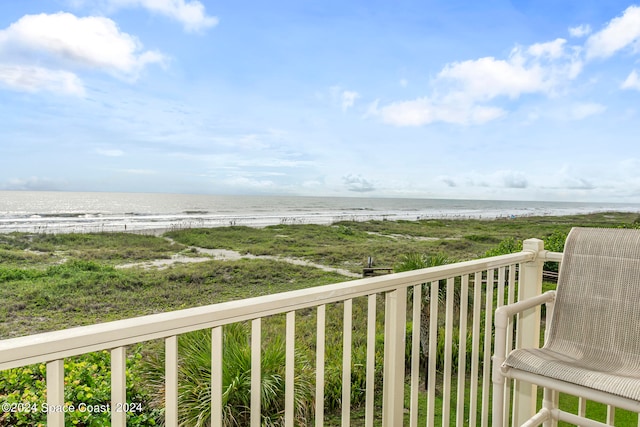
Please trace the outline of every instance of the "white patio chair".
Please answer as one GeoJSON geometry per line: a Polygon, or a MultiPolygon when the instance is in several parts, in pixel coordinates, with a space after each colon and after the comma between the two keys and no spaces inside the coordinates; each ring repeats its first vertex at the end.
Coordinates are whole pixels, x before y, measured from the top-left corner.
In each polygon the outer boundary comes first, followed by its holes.
{"type": "Polygon", "coordinates": [[[640,413],[640,230],[573,228],[567,239],[559,274],[557,290],[526,300],[498,308],[495,314],[495,353],[493,361],[493,427],[504,427],[504,383],[506,378],[522,380],[545,388],[542,409],[522,426],[531,427],[559,420],[582,426],[604,426],[604,424],[559,410],[557,406],[557,392],[565,393],[640,413]],[[542,349],[515,349],[505,358],[505,343],[508,317],[543,303],[552,303],[548,307],[546,340],[542,349]]]}

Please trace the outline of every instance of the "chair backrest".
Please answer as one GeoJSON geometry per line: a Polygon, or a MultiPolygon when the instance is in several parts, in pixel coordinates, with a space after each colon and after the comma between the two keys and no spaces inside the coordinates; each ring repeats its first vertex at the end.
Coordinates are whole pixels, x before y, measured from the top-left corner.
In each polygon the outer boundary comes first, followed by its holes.
{"type": "Polygon", "coordinates": [[[618,229],[573,228],[567,239],[559,275],[555,307],[548,338],[545,347],[589,363],[598,363],[613,371],[621,367],[631,365],[640,366],[640,230],[618,229]]]}

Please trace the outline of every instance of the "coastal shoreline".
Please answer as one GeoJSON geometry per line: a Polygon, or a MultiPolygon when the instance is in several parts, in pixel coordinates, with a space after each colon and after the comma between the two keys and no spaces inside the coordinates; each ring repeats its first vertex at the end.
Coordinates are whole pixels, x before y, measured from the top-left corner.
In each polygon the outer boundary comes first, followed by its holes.
{"type": "Polygon", "coordinates": [[[236,226],[245,226],[257,228],[279,225],[303,225],[307,224],[328,225],[343,221],[365,222],[370,221],[395,221],[402,220],[409,221],[442,219],[453,220],[486,220],[509,219],[521,217],[546,217],[590,214],[612,212],[640,213],[640,208],[607,209],[569,208],[563,209],[553,209],[528,211],[506,210],[430,210],[415,212],[401,212],[395,211],[359,213],[351,212],[280,213],[241,215],[151,215],[103,216],[97,215],[31,216],[27,218],[0,218],[0,233],[18,232],[52,234],[110,232],[123,232],[140,234],[159,235],[170,231],[199,228],[210,228],[236,226]]]}
{"type": "Polygon", "coordinates": [[[308,224],[327,225],[342,221],[401,220],[452,219],[494,219],[545,216],[558,216],[613,212],[629,212],[640,213],[640,204],[524,201],[347,197],[271,196],[231,196],[168,194],[46,192],[16,192],[0,191],[0,233],[20,232],[45,233],[128,232],[155,234],[173,230],[238,226],[261,227],[277,225],[295,225],[308,224]]]}

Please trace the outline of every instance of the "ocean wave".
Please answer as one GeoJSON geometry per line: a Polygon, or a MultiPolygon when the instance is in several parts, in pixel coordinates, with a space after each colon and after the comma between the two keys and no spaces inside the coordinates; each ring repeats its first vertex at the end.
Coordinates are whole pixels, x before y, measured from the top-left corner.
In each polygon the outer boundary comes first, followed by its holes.
{"type": "Polygon", "coordinates": [[[330,224],[341,221],[455,219],[490,219],[523,216],[550,216],[580,214],[609,211],[640,212],[640,205],[628,205],[593,203],[527,202],[457,200],[341,198],[262,196],[195,196],[159,194],[155,195],[133,195],[118,193],[101,193],[90,198],[81,198],[73,193],[56,193],[43,201],[41,193],[20,194],[20,203],[7,197],[14,196],[12,192],[0,192],[4,197],[0,198],[0,233],[12,231],[58,233],[81,232],[144,232],[155,233],[167,230],[229,226],[241,226],[260,227],[283,224],[330,224]]]}

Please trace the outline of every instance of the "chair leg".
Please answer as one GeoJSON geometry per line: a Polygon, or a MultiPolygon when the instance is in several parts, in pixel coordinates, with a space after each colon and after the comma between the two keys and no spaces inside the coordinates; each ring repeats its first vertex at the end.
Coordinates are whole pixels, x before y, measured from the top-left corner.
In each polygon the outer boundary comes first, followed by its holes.
{"type": "MultiPolygon", "coordinates": [[[[557,409],[558,405],[558,393],[554,390],[548,388],[544,388],[543,393],[543,398],[542,407],[548,411],[551,415],[553,409],[557,409]]],[[[557,426],[557,421],[550,417],[543,424],[544,427],[553,427],[557,426]]]]}
{"type": "Polygon", "coordinates": [[[492,427],[505,427],[504,420],[504,377],[500,377],[500,381],[496,381],[496,376],[494,375],[493,385],[492,408],[492,427]]]}
{"type": "MultiPolygon", "coordinates": [[[[553,397],[553,404],[555,409],[559,409],[559,392],[556,390],[554,390],[552,395],[553,397]]],[[[558,425],[558,420],[555,418],[553,418],[553,422],[552,427],[557,427],[558,425]]]]}
{"type": "Polygon", "coordinates": [[[505,427],[504,412],[505,377],[501,370],[501,366],[505,359],[506,347],[506,328],[508,324],[506,314],[502,313],[498,307],[496,314],[494,340],[494,355],[492,358],[492,369],[491,376],[493,385],[492,408],[492,427],[505,427]]]}

